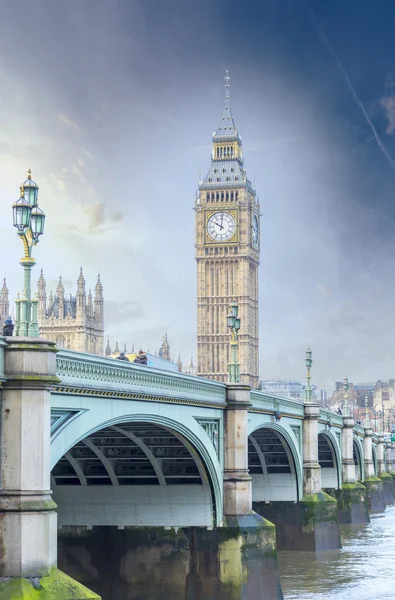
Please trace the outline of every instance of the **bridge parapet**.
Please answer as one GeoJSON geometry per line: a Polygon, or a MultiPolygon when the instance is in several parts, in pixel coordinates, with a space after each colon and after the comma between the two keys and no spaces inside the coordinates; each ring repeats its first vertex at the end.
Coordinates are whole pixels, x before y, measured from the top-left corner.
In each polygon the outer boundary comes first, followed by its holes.
{"type": "Polygon", "coordinates": [[[278,410],[281,414],[283,416],[295,417],[302,418],[304,414],[304,406],[303,402],[289,398],[271,395],[258,390],[251,390],[250,398],[251,400],[252,406],[249,410],[252,412],[260,412],[268,414],[272,414],[278,410]]]}
{"type": "Polygon", "coordinates": [[[4,338],[0,336],[0,383],[6,380],[6,378],[4,374],[4,348],[6,347],[6,343],[4,338]]]}
{"type": "Polygon", "coordinates": [[[320,410],[319,417],[319,422],[322,423],[329,424],[336,427],[343,427],[343,417],[337,413],[333,411],[326,409],[321,408],[320,410]]]}
{"type": "Polygon", "coordinates": [[[62,350],[57,354],[56,363],[56,374],[61,379],[61,383],[54,391],[65,391],[77,388],[81,389],[81,393],[105,396],[110,396],[115,393],[123,394],[132,399],[134,395],[139,397],[146,395],[204,402],[210,405],[226,405],[226,386],[222,383],[174,372],[162,370],[94,355],[66,350],[62,350]]]}
{"type": "Polygon", "coordinates": [[[355,422],[354,427],[354,433],[360,437],[364,438],[364,427],[363,425],[357,424],[355,422]]]}

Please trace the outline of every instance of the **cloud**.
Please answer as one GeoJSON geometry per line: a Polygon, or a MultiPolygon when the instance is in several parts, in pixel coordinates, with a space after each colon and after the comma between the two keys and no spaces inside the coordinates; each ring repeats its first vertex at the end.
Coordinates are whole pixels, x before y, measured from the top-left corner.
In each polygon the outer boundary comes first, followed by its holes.
{"type": "Polygon", "coordinates": [[[76,123],[71,119],[62,114],[59,115],[59,120],[68,127],[74,129],[78,128],[79,127],[77,123],[76,123]]]}
{"type": "Polygon", "coordinates": [[[388,122],[386,130],[386,134],[390,135],[394,134],[395,130],[395,92],[393,96],[385,96],[381,98],[380,103],[381,106],[384,110],[385,115],[388,122]]]}
{"type": "Polygon", "coordinates": [[[114,210],[103,202],[97,202],[92,204],[78,205],[73,205],[73,220],[74,222],[71,226],[72,229],[82,234],[87,235],[103,233],[108,228],[112,228],[124,220],[122,212],[116,209],[114,210]]]}
{"type": "Polygon", "coordinates": [[[112,327],[119,326],[124,327],[124,324],[131,320],[145,318],[145,314],[143,304],[138,300],[126,300],[121,302],[119,301],[110,300],[105,302],[105,309],[106,325],[112,327]]]}

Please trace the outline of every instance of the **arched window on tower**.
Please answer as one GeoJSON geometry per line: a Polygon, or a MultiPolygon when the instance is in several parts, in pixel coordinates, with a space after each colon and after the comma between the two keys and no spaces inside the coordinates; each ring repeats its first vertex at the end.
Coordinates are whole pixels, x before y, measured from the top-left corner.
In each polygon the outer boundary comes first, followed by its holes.
{"type": "Polygon", "coordinates": [[[218,203],[219,199],[219,192],[217,192],[216,195],[216,200],[218,203]]]}
{"type": "Polygon", "coordinates": [[[236,191],[235,196],[236,201],[238,201],[238,191],[236,191]]]}
{"type": "Polygon", "coordinates": [[[60,336],[56,337],[56,346],[60,349],[64,348],[65,346],[65,338],[63,336],[60,336]]]}
{"type": "Polygon", "coordinates": [[[215,197],[214,192],[212,192],[211,197],[211,201],[214,201],[215,197]]]}
{"type": "Polygon", "coordinates": [[[210,200],[210,193],[207,193],[206,199],[208,203],[210,200]]]}
{"type": "Polygon", "coordinates": [[[230,193],[226,192],[226,201],[229,201],[229,194],[230,193]]]}
{"type": "Polygon", "coordinates": [[[233,190],[231,193],[231,197],[230,198],[233,203],[234,199],[234,193],[233,190]]]}
{"type": "Polygon", "coordinates": [[[225,201],[224,200],[224,192],[221,192],[221,202],[225,201]]]}

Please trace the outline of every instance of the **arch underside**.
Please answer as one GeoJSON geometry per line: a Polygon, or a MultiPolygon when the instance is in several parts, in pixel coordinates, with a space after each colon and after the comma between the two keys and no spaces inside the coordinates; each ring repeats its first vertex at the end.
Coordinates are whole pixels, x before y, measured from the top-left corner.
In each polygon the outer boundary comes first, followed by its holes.
{"type": "Polygon", "coordinates": [[[252,481],[252,502],[287,501],[298,502],[298,484],[293,456],[285,439],[275,430],[267,428],[260,428],[248,437],[248,466],[252,481]]]}
{"type": "Polygon", "coordinates": [[[376,477],[378,473],[377,454],[376,448],[373,444],[372,447],[372,457],[374,469],[374,474],[376,477]]]}
{"type": "Polygon", "coordinates": [[[355,479],[361,481],[363,480],[363,467],[361,453],[360,449],[358,445],[358,443],[354,438],[353,443],[353,459],[355,467],[355,479]]]}
{"type": "Polygon", "coordinates": [[[61,458],[52,471],[52,479],[55,501],[58,505],[58,520],[60,525],[172,526],[212,526],[214,516],[212,490],[204,465],[198,454],[180,434],[162,426],[145,422],[129,422],[109,426],[90,435],[76,444],[61,458]]]}
{"type": "Polygon", "coordinates": [[[321,487],[324,489],[339,489],[339,480],[337,459],[332,440],[324,433],[319,433],[318,438],[318,461],[321,467],[321,487]]]}

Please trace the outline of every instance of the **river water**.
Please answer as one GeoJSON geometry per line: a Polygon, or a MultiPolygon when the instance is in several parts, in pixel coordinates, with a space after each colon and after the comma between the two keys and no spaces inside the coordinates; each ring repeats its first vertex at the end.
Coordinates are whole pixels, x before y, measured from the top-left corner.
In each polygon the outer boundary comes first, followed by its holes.
{"type": "Polygon", "coordinates": [[[395,506],[389,506],[383,514],[371,515],[371,522],[363,527],[341,526],[342,549],[338,551],[325,552],[317,555],[305,552],[278,552],[281,582],[285,600],[380,600],[395,599],[395,506]]]}

